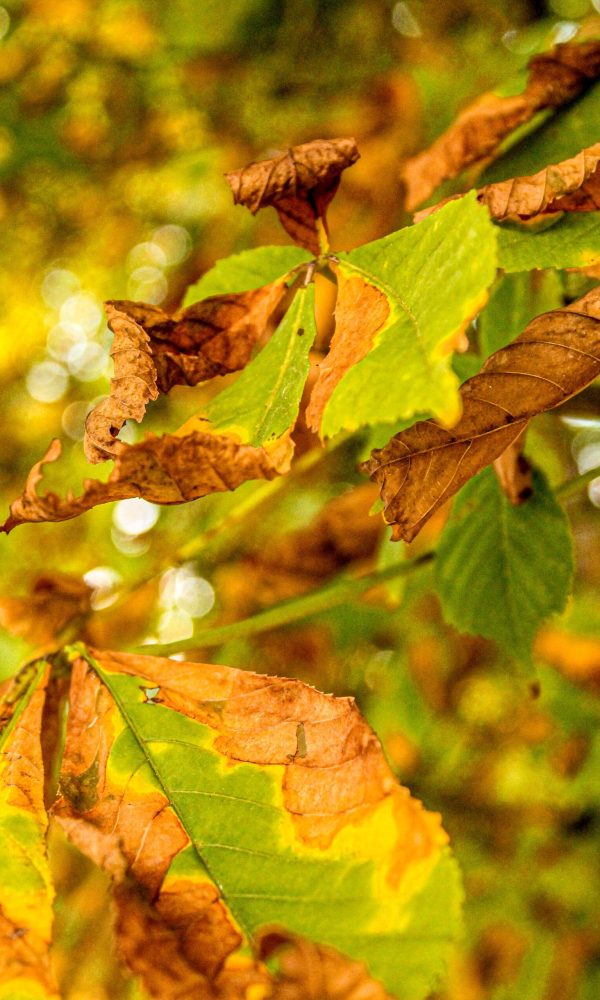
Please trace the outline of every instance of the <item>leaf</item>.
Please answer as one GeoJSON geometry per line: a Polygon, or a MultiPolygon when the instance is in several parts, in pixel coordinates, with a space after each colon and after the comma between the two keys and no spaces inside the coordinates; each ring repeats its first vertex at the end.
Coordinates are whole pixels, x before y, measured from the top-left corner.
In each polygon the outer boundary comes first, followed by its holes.
{"type": "MultiPolygon", "coordinates": [[[[600,208],[600,142],[565,160],[545,167],[534,175],[514,177],[480,187],[477,192],[477,200],[486,206],[492,218],[498,221],[531,219],[542,215],[566,211],[593,211],[600,208]]],[[[419,221],[438,211],[445,204],[462,196],[454,195],[415,214],[415,221],[419,221]]]]}
{"type": "Polygon", "coordinates": [[[549,162],[559,162],[574,156],[583,149],[598,141],[598,123],[600,112],[600,86],[594,84],[576,100],[568,104],[546,120],[534,130],[517,141],[486,168],[479,178],[480,183],[488,184],[506,180],[507,178],[534,174],[546,167],[549,162]]]}
{"type": "Polygon", "coordinates": [[[327,231],[325,213],[338,188],[341,172],[358,160],[359,155],[354,138],[316,140],[293,147],[276,157],[252,163],[244,168],[226,175],[233,192],[235,204],[243,204],[254,214],[266,205],[275,207],[282,225],[294,241],[317,256],[322,252],[320,225],[327,231]]]}
{"type": "Polygon", "coordinates": [[[28,476],[23,494],[10,505],[10,515],[0,528],[5,534],[22,523],[67,521],[101,504],[133,497],[140,497],[158,504],[179,504],[217,492],[233,490],[249,479],[269,479],[288,471],[293,446],[288,437],[278,441],[272,450],[244,445],[225,435],[215,435],[194,431],[181,437],[176,434],[157,436],[149,434],[139,443],[130,445],[115,441],[115,464],[107,482],[85,479],[83,493],[75,498],[70,491],[64,499],[54,492],[38,495],[37,487],[43,476],[44,463],[56,461],[61,455],[60,441],[54,440],[43,458],[34,465],[28,476]]]}
{"type": "Polygon", "coordinates": [[[70,625],[78,620],[83,620],[90,614],[92,590],[82,579],[59,572],[53,572],[38,576],[33,585],[31,592],[25,597],[0,597],[0,625],[14,635],[21,636],[30,642],[41,645],[51,643],[70,625]]]}
{"type": "Polygon", "coordinates": [[[73,666],[71,703],[78,708],[69,714],[62,778],[62,797],[54,811],[73,840],[119,880],[133,878],[155,913],[180,937],[180,954],[211,983],[221,970],[232,969],[263,930],[276,925],[366,963],[371,975],[405,1000],[423,998],[436,978],[457,926],[459,898],[456,873],[437,814],[429,814],[394,781],[376,739],[351,700],[323,695],[297,681],[222,667],[116,653],[81,652],[73,666]]]}
{"type": "Polygon", "coordinates": [[[309,371],[309,352],[317,332],[314,314],[314,286],[310,285],[299,290],[278,328],[262,351],[245,369],[233,385],[229,386],[211,401],[206,413],[211,432],[229,434],[256,447],[278,439],[293,426],[297,417],[303,390],[309,371]]]}
{"type": "Polygon", "coordinates": [[[264,331],[270,316],[285,294],[285,276],[261,288],[236,294],[220,295],[195,303],[171,318],[157,307],[141,303],[121,301],[108,302],[106,308],[114,339],[111,354],[115,363],[115,377],[111,380],[111,394],[90,412],[86,421],[84,448],[88,461],[101,462],[118,454],[120,446],[115,437],[128,419],[142,420],[148,402],[177,385],[196,385],[203,381],[238,370],[247,364],[256,341],[264,331]]]}
{"type": "Polygon", "coordinates": [[[259,936],[258,946],[261,957],[267,958],[282,952],[277,982],[274,991],[269,994],[269,1000],[391,1000],[381,984],[372,979],[363,963],[350,961],[334,949],[320,946],[281,930],[268,930],[259,936]]]}
{"type": "MultiPolygon", "coordinates": [[[[503,139],[544,108],[556,108],[574,98],[592,83],[600,73],[600,41],[560,44],[548,52],[535,56],[530,60],[527,84],[522,93],[510,96],[499,96],[493,93],[483,95],[465,109],[451,126],[428,149],[414,157],[404,165],[402,176],[406,189],[405,203],[407,210],[411,211],[430,196],[442,181],[456,176],[466,167],[495,153],[503,139]]],[[[503,177],[529,172],[511,170],[503,177]]],[[[569,156],[588,143],[581,143],[569,156]]]]}
{"type": "Polygon", "coordinates": [[[466,197],[461,204],[449,204],[432,218],[340,256],[342,281],[336,313],[338,321],[331,348],[313,392],[310,409],[313,427],[321,416],[321,435],[332,436],[343,428],[353,430],[363,425],[390,423],[428,412],[451,424],[459,414],[458,380],[451,368],[450,350],[456,337],[482,305],[495,275],[495,229],[473,196],[466,197]]]}
{"type": "Polygon", "coordinates": [[[435,568],[436,580],[445,618],[459,630],[482,635],[497,642],[512,655],[526,661],[531,659],[531,643],[541,623],[551,614],[563,610],[571,587],[573,568],[570,534],[567,518],[540,473],[534,472],[534,494],[521,506],[513,506],[501,490],[492,470],[484,470],[461,491],[439,543],[435,568]]]}
{"type": "Polygon", "coordinates": [[[478,190],[478,200],[488,208],[492,217],[499,221],[512,217],[527,219],[544,212],[571,211],[589,211],[600,208],[600,143],[596,143],[575,156],[544,168],[534,175],[517,177],[487,185],[478,190]]]}
{"type": "Polygon", "coordinates": [[[374,451],[363,469],[380,485],[386,522],[395,524],[393,537],[411,541],[436,510],[476,473],[496,459],[522,433],[533,416],[561,404],[594,380],[600,372],[600,289],[595,289],[572,305],[537,316],[516,340],[488,358],[480,372],[461,386],[463,416],[452,429],[446,429],[429,420],[421,422],[395,436],[383,449],[374,451]]]}
{"type": "Polygon", "coordinates": [[[43,662],[25,668],[21,675],[8,685],[0,705],[0,744],[0,839],[3,855],[2,878],[0,885],[0,1000],[59,1000],[49,956],[53,915],[52,911],[53,893],[46,853],[45,838],[48,822],[43,799],[43,770],[40,732],[49,665],[43,662]]]}
{"type": "Polygon", "coordinates": [[[595,212],[581,214],[571,213],[567,214],[550,227],[538,232],[531,232],[524,228],[512,226],[498,226],[498,246],[499,266],[507,272],[515,272],[548,268],[572,268],[587,267],[600,261],[600,214],[595,212]]]}
{"type": "Polygon", "coordinates": [[[263,246],[244,251],[220,260],[195,283],[187,289],[183,306],[188,306],[199,300],[220,295],[246,292],[273,283],[283,276],[288,277],[291,272],[303,264],[311,262],[312,256],[296,246],[263,246]]]}
{"type": "Polygon", "coordinates": [[[481,353],[486,357],[513,341],[531,320],[542,313],[562,307],[563,301],[563,292],[560,278],[553,272],[536,274],[505,274],[495,287],[486,306],[477,319],[478,336],[481,353]]]}

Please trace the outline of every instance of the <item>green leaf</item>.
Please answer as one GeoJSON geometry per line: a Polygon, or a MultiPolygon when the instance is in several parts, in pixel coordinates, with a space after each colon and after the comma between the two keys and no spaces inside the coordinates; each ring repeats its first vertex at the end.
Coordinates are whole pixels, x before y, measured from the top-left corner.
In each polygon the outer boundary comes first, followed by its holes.
{"type": "Polygon", "coordinates": [[[79,706],[68,722],[63,784],[69,795],[56,809],[83,843],[90,825],[112,830],[142,886],[150,881],[160,914],[161,899],[174,900],[181,887],[188,901],[194,888],[203,907],[208,884],[219,887],[221,913],[243,932],[245,947],[264,928],[274,924],[367,963],[371,975],[404,1000],[423,1000],[437,980],[458,925],[461,895],[457,870],[438,820],[395,783],[374,737],[351,701],[322,694],[294,680],[269,677],[227,668],[111,653],[83,653],[73,666],[72,702],[79,706]],[[88,737],[90,761],[98,744],[89,740],[90,727],[108,753],[97,777],[97,801],[91,806],[87,786],[85,811],[78,811],[77,780],[89,772],[81,738],[88,737]],[[143,833],[145,865],[137,862],[143,833]],[[166,873],[161,858],[172,858],[166,873]]]}
{"type": "Polygon", "coordinates": [[[46,686],[50,668],[46,662],[26,666],[8,687],[0,704],[0,720],[5,720],[0,736],[0,842],[2,846],[2,878],[0,884],[0,913],[2,917],[2,937],[0,941],[0,1000],[58,1000],[49,958],[53,914],[52,909],[53,891],[46,853],[46,833],[48,822],[43,800],[43,771],[40,733],[46,686]]]}
{"type": "Polygon", "coordinates": [[[340,269],[345,276],[358,276],[381,291],[389,301],[390,313],[384,325],[375,335],[373,344],[366,356],[347,371],[335,388],[324,410],[322,429],[324,435],[331,436],[343,429],[353,430],[363,425],[390,423],[427,412],[450,424],[459,414],[458,380],[452,369],[449,348],[453,337],[478,310],[496,273],[496,229],[472,192],[459,202],[452,202],[418,224],[340,256],[340,269]]]}
{"type": "Polygon", "coordinates": [[[577,100],[550,117],[534,132],[529,132],[524,138],[491,164],[478,180],[480,186],[514,177],[532,175],[551,164],[555,164],[574,156],[583,149],[598,141],[598,123],[600,119],[600,84],[596,83],[577,100]]]}
{"type": "Polygon", "coordinates": [[[600,212],[595,212],[567,213],[553,225],[540,231],[534,232],[511,225],[498,226],[498,248],[499,266],[508,272],[528,271],[534,269],[580,267],[589,266],[600,261],[600,212]]]}
{"type": "Polygon", "coordinates": [[[559,277],[553,271],[539,275],[533,276],[521,273],[506,275],[500,279],[485,308],[480,315],[477,322],[480,348],[483,356],[487,357],[513,341],[525,328],[532,319],[541,314],[561,307],[563,303],[562,285],[559,277]]]}
{"type": "Polygon", "coordinates": [[[277,280],[301,264],[310,262],[312,258],[310,254],[300,248],[292,246],[266,246],[248,250],[220,260],[193,285],[188,288],[183,305],[187,306],[205,298],[228,293],[239,293],[258,288],[277,280]]]}
{"type": "Polygon", "coordinates": [[[458,629],[494,640],[512,655],[528,663],[531,656],[531,644],[538,627],[550,614],[563,610],[571,587],[573,564],[570,534],[566,517],[540,473],[534,473],[534,492],[532,497],[520,506],[512,506],[502,491],[492,468],[480,472],[459,494],[450,519],[442,535],[436,562],[436,578],[445,618],[458,629]]]}
{"type": "Polygon", "coordinates": [[[242,442],[258,446],[274,441],[293,425],[296,419],[303,390],[309,370],[309,352],[316,335],[314,312],[314,285],[299,290],[279,326],[267,344],[254,360],[245,368],[237,380],[212,400],[206,414],[215,432],[236,434],[242,442]]]}

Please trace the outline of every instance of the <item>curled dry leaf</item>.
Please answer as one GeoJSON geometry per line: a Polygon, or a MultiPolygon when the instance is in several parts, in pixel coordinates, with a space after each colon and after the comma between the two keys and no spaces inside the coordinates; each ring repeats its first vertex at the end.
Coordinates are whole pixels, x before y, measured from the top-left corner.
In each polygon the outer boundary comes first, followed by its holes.
{"type": "Polygon", "coordinates": [[[351,960],[334,949],[313,943],[283,930],[265,930],[260,936],[257,943],[260,956],[265,959],[275,955],[280,955],[277,980],[268,995],[268,1000],[391,1000],[383,985],[372,979],[364,963],[351,960]]]}
{"type": "Polygon", "coordinates": [[[600,374],[600,289],[594,289],[581,299],[566,308],[542,314],[533,320],[515,341],[488,357],[480,373],[465,382],[460,388],[463,410],[462,417],[452,429],[446,429],[430,420],[422,421],[394,436],[383,449],[375,450],[363,468],[380,486],[386,521],[394,525],[394,537],[410,541],[437,509],[481,469],[495,460],[522,434],[531,418],[539,413],[557,406],[580,391],[600,374]]]}
{"type": "MultiPolygon", "coordinates": [[[[411,1000],[421,1000],[440,966],[456,926],[458,899],[455,871],[437,815],[426,812],[393,778],[377,740],[351,699],[327,696],[297,681],[219,666],[81,649],[73,651],[71,694],[59,798],[54,810],[58,821],[78,847],[109,872],[117,884],[122,953],[144,978],[152,995],[162,997],[235,997],[226,990],[236,974],[243,983],[264,983],[265,970],[259,958],[244,957],[241,947],[253,944],[262,929],[276,925],[366,961],[372,975],[411,1000]],[[442,914],[430,935],[431,908],[440,905],[442,914]],[[414,958],[415,939],[421,943],[423,968],[414,958]]],[[[363,968],[349,963],[340,982],[366,982],[363,968]]],[[[316,948],[314,957],[332,971],[339,957],[316,948]]]]}
{"type": "Polygon", "coordinates": [[[177,385],[193,386],[219,375],[224,375],[242,369],[249,360],[254,346],[266,327],[270,316],[285,294],[285,274],[281,279],[259,288],[235,294],[213,296],[194,304],[170,317],[159,308],[141,302],[113,301],[106,303],[108,322],[114,336],[111,353],[115,368],[110,394],[87,416],[84,447],[88,461],[99,462],[114,456],[119,448],[115,437],[128,419],[142,420],[148,402],[177,385]]]}
{"type": "Polygon", "coordinates": [[[520,177],[487,185],[478,192],[478,200],[487,206],[493,218],[500,220],[513,217],[527,219],[542,213],[566,210],[591,211],[600,208],[600,143],[596,143],[573,157],[550,166],[529,177],[520,177]]]}
{"type": "MultiPolygon", "coordinates": [[[[600,208],[600,142],[570,158],[545,168],[534,175],[514,178],[487,185],[477,191],[477,200],[486,205],[492,217],[500,222],[506,219],[529,219],[541,214],[563,211],[593,211],[600,208]]],[[[436,205],[416,213],[414,222],[419,222],[449,202],[461,197],[457,195],[442,201],[436,205]]]]}
{"type": "Polygon", "coordinates": [[[325,212],[338,187],[341,173],[358,160],[359,155],[354,138],[342,138],[330,140],[316,140],[290,148],[285,153],[267,160],[255,162],[240,170],[226,174],[232,190],[235,204],[243,204],[254,214],[263,207],[272,206],[276,209],[283,227],[295,242],[318,256],[322,249],[319,234],[319,219],[326,226],[325,212]]]}
{"type": "Polygon", "coordinates": [[[349,369],[365,357],[373,345],[376,333],[383,327],[390,313],[390,303],[385,294],[358,276],[345,277],[341,272],[338,277],[338,295],[335,308],[335,329],[328,354],[319,367],[318,375],[306,413],[306,420],[309,427],[317,433],[320,429],[324,410],[335,388],[349,369]]]}
{"type": "Polygon", "coordinates": [[[0,597],[0,625],[13,634],[24,638],[33,643],[42,645],[53,641],[72,623],[79,619],[83,619],[90,613],[91,607],[90,602],[92,591],[82,579],[59,572],[41,575],[35,580],[31,593],[26,597],[0,597]]]}
{"type": "Polygon", "coordinates": [[[132,497],[141,497],[157,504],[176,504],[189,501],[217,492],[233,490],[250,479],[270,479],[288,471],[293,448],[288,435],[278,441],[270,449],[241,444],[228,435],[216,435],[196,431],[183,435],[147,435],[143,441],[133,445],[115,442],[115,464],[107,482],[85,480],[83,493],[75,498],[70,491],[65,498],[51,491],[39,496],[36,488],[43,477],[43,464],[57,460],[62,452],[58,439],[52,442],[46,454],[30,471],[22,496],[11,504],[9,516],[0,529],[6,533],[22,523],[63,521],[76,517],[99,505],[132,497]]]}
{"type": "Polygon", "coordinates": [[[45,838],[48,822],[43,799],[44,784],[40,733],[49,666],[43,662],[29,667],[9,685],[0,704],[0,718],[7,719],[0,734],[0,841],[2,845],[3,873],[0,888],[0,994],[4,997],[34,997],[40,1000],[59,1000],[49,955],[53,915],[52,910],[53,893],[46,855],[45,838]]]}
{"type": "Polygon", "coordinates": [[[456,175],[469,165],[495,153],[503,139],[521,125],[528,121],[540,110],[558,107],[574,98],[587,87],[600,74],[600,41],[593,40],[581,43],[565,43],[530,59],[527,85],[522,93],[512,96],[502,97],[492,93],[483,95],[463,111],[452,125],[430,147],[407,162],[402,170],[402,179],[405,185],[405,202],[407,210],[411,210],[428,198],[443,181],[456,175]]]}

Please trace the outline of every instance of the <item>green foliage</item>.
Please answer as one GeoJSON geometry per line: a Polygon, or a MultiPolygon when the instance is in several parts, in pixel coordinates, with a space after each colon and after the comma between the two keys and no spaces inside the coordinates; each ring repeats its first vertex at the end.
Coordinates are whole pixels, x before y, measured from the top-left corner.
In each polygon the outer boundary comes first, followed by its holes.
{"type": "Polygon", "coordinates": [[[184,302],[185,306],[214,295],[238,293],[258,288],[280,278],[300,265],[311,260],[310,255],[302,249],[290,246],[254,248],[218,261],[201,279],[187,289],[184,302]]]}
{"type": "Polygon", "coordinates": [[[551,614],[563,610],[571,587],[573,568],[570,536],[565,516],[541,475],[534,474],[534,495],[519,506],[513,506],[503,493],[492,470],[483,471],[464,487],[455,504],[451,518],[441,538],[436,565],[436,578],[445,618],[460,630],[479,634],[496,641],[512,656],[530,663],[532,640],[541,623],[551,614]]]}
{"type": "Polygon", "coordinates": [[[495,231],[485,210],[478,205],[473,194],[458,203],[452,203],[417,225],[340,256],[340,269],[348,276],[356,275],[383,292],[389,301],[390,314],[383,328],[376,333],[371,350],[340,380],[325,409],[322,424],[323,435],[331,436],[343,429],[352,429],[375,423],[393,422],[429,412],[449,423],[458,415],[458,381],[451,368],[449,350],[452,337],[475,313],[495,275],[495,231]]]}
{"type": "Polygon", "coordinates": [[[245,442],[258,446],[274,441],[291,428],[296,419],[304,385],[309,371],[308,355],[317,332],[314,317],[314,289],[312,285],[299,290],[276,331],[259,355],[247,366],[234,384],[221,392],[210,404],[206,414],[215,432],[233,434],[245,442]]]}
{"type": "Polygon", "coordinates": [[[507,272],[527,271],[532,269],[586,267],[598,262],[600,258],[600,223],[597,212],[589,213],[568,213],[562,219],[536,232],[530,232],[525,229],[507,225],[498,227],[498,256],[500,266],[507,272]]]}

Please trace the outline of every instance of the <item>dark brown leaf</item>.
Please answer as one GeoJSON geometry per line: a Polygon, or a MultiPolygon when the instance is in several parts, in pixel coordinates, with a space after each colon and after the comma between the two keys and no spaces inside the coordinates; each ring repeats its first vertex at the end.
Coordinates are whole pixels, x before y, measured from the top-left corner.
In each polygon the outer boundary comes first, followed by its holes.
{"type": "Polygon", "coordinates": [[[410,211],[427,199],[444,180],[455,176],[471,164],[496,153],[503,138],[528,121],[539,111],[546,108],[556,108],[574,98],[588,86],[600,73],[600,41],[593,40],[581,43],[567,43],[557,46],[550,51],[536,56],[530,61],[527,85],[523,93],[504,98],[492,93],[483,95],[464,110],[453,124],[430,147],[407,162],[401,172],[405,188],[405,206],[410,211]]]}
{"type": "Polygon", "coordinates": [[[285,277],[258,289],[236,294],[214,296],[194,304],[170,317],[159,308],[141,302],[111,301],[106,304],[109,325],[115,336],[111,353],[116,367],[110,394],[87,417],[84,447],[88,460],[98,463],[117,454],[116,436],[128,419],[142,420],[148,402],[177,385],[193,386],[219,375],[224,375],[242,369],[249,360],[254,346],[266,327],[270,316],[285,294],[285,277]]]}
{"type": "Polygon", "coordinates": [[[330,140],[317,140],[290,148],[285,153],[267,160],[255,162],[240,170],[226,174],[232,190],[235,204],[243,204],[254,214],[263,207],[272,206],[276,209],[283,227],[295,242],[318,256],[322,249],[319,234],[319,219],[326,226],[325,212],[338,187],[341,173],[360,157],[353,138],[341,138],[330,140]]]}
{"type": "Polygon", "coordinates": [[[196,499],[212,493],[233,490],[249,479],[270,479],[288,470],[292,447],[288,437],[281,438],[272,449],[257,448],[239,443],[227,435],[213,435],[195,431],[184,436],[170,435],[161,436],[147,435],[143,441],[133,445],[115,442],[115,464],[108,481],[85,480],[83,493],[75,498],[70,491],[64,498],[51,491],[41,496],[37,493],[44,463],[58,460],[61,452],[60,442],[54,439],[45,456],[31,469],[22,496],[11,504],[10,515],[0,529],[7,533],[22,523],[69,520],[101,504],[133,497],[140,497],[159,504],[177,504],[196,499]]]}
{"type": "Polygon", "coordinates": [[[280,953],[279,972],[271,991],[267,995],[268,1000],[391,1000],[383,985],[372,978],[364,964],[350,959],[330,947],[319,945],[280,929],[264,930],[257,943],[260,956],[264,959],[280,953]]]}
{"type": "Polygon", "coordinates": [[[460,389],[463,407],[462,417],[453,429],[446,429],[431,420],[422,421],[393,437],[383,449],[375,450],[363,468],[380,485],[387,523],[394,524],[394,537],[409,541],[415,537],[432,514],[476,473],[499,457],[522,434],[532,416],[559,405],[580,391],[600,374],[600,287],[568,307],[543,314],[534,319],[516,340],[487,359],[480,373],[465,382],[460,389]]]}

